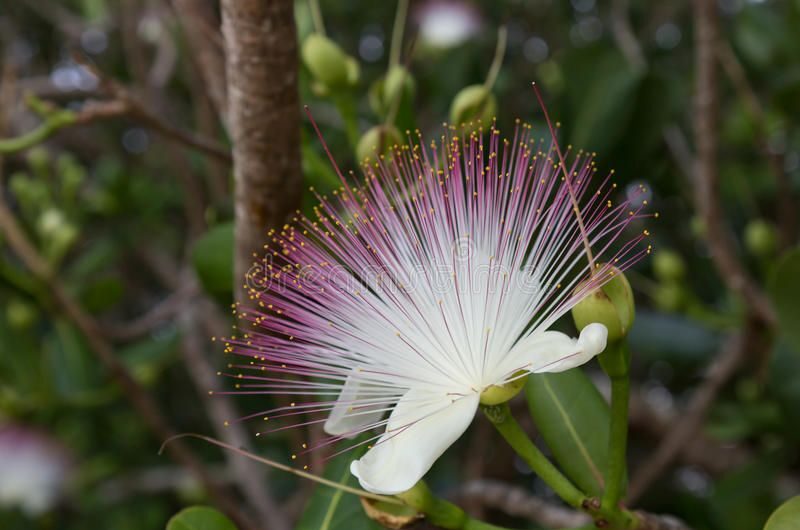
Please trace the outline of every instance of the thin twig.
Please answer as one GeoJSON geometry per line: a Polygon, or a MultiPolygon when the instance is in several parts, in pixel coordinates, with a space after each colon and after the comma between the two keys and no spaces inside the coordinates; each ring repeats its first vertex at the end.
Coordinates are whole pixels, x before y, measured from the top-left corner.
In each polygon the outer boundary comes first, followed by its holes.
{"type": "MultiPolygon", "coordinates": [[[[459,488],[455,495],[459,500],[479,503],[487,508],[499,510],[509,515],[527,519],[541,526],[551,528],[570,528],[591,524],[591,519],[585,514],[571,510],[539,498],[522,488],[496,480],[483,479],[468,482],[459,488]]],[[[674,517],[639,511],[634,512],[639,519],[638,530],[690,530],[686,524],[674,517]]]]}
{"type": "Polygon", "coordinates": [[[629,0],[613,0],[611,4],[610,18],[612,35],[618,47],[631,65],[638,70],[644,70],[648,65],[641,47],[632,29],[628,18],[629,0]]]}
{"type": "Polygon", "coordinates": [[[695,75],[694,114],[693,118],[697,152],[695,164],[696,186],[695,200],[697,208],[705,223],[706,239],[713,261],[725,285],[732,291],[740,295],[749,309],[768,325],[774,325],[777,319],[771,303],[741,263],[736,253],[732,237],[724,223],[724,215],[718,195],[719,179],[717,154],[718,142],[718,102],[716,56],[716,48],[718,40],[716,4],[714,0],[697,0],[693,2],[695,17],[695,75]]]}
{"type": "Polygon", "coordinates": [[[748,79],[745,71],[728,41],[721,38],[717,41],[716,51],[720,63],[754,122],[756,139],[760,145],[772,173],[776,181],[777,191],[776,195],[781,247],[785,250],[795,243],[797,229],[796,222],[795,205],[793,199],[791,181],[785,169],[782,155],[771,150],[769,144],[768,131],[765,113],[760,101],[748,79]]]}
{"type": "Polygon", "coordinates": [[[681,415],[680,421],[676,422],[656,450],[637,470],[631,481],[626,502],[633,505],[654,481],[663,473],[692,439],[701,426],[711,406],[724,386],[735,373],[747,353],[751,333],[748,328],[742,335],[737,334],[725,341],[720,352],[709,367],[704,381],[695,391],[686,409],[681,415]]]}

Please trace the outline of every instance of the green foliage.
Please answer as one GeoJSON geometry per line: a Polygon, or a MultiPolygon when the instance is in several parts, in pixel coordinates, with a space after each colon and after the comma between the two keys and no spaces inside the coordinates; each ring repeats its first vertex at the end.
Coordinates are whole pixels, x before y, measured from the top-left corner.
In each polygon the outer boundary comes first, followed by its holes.
{"type": "Polygon", "coordinates": [[[559,373],[531,374],[525,389],[529,410],[543,439],[566,475],[588,494],[599,495],[603,488],[603,472],[607,458],[609,429],[609,407],[594,385],[582,370],[578,368],[559,373]]]}
{"type": "Polygon", "coordinates": [[[764,526],[764,530],[800,530],[800,496],[795,496],[783,503],[769,518],[764,526]]]}
{"type": "Polygon", "coordinates": [[[770,280],[769,291],[775,306],[781,324],[781,328],[797,350],[800,351],[800,328],[797,324],[800,320],[800,279],[800,249],[794,249],[780,259],[770,280]]]}
{"type": "Polygon", "coordinates": [[[197,240],[192,250],[192,262],[199,279],[206,291],[213,295],[221,297],[229,297],[232,292],[234,279],[233,274],[233,262],[234,236],[232,223],[223,223],[209,230],[204,236],[197,240]]]}
{"type": "MultiPolygon", "coordinates": [[[[295,530],[380,530],[381,526],[367,517],[357,496],[323,485],[317,485],[297,525],[295,530]]],[[[340,484],[352,486],[357,486],[357,482],[349,470],[350,464],[364,450],[349,450],[332,459],[327,463],[323,476],[340,484]]],[[[339,450],[355,445],[358,441],[344,441],[337,446],[339,450]]]]}
{"type": "Polygon", "coordinates": [[[212,508],[201,506],[194,506],[182,510],[170,519],[166,526],[166,530],[236,530],[234,523],[220,512],[212,508]]]}

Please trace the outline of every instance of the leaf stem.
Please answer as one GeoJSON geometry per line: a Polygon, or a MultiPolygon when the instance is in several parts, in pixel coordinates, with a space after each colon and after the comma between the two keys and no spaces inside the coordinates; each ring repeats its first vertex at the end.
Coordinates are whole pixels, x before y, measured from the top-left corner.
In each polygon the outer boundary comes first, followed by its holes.
{"type": "Polygon", "coordinates": [[[581,510],[588,496],[583,493],[565,476],[556,468],[530,439],[513,416],[507,402],[500,405],[482,407],[483,412],[503,437],[515,451],[543,481],[547,483],[562,500],[571,506],[581,510]]]}

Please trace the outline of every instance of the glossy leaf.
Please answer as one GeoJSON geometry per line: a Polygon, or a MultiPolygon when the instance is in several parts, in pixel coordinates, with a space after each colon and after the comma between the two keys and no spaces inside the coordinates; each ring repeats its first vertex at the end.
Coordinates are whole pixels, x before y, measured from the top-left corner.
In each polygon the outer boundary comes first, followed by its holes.
{"type": "Polygon", "coordinates": [[[765,525],[764,530],[800,530],[800,495],[791,498],[785,502],[770,516],[765,525]]]}
{"type": "Polygon", "coordinates": [[[223,296],[231,293],[233,286],[233,261],[234,239],[232,223],[225,223],[212,228],[196,242],[192,251],[192,261],[199,278],[206,291],[217,296],[223,296]]]}
{"type": "Polygon", "coordinates": [[[609,418],[609,407],[587,375],[578,368],[559,373],[531,374],[526,385],[526,395],[530,412],[542,437],[563,470],[583,491],[592,495],[601,494],[603,487],[603,474],[607,453],[609,418]]]}
{"type": "Polygon", "coordinates": [[[200,506],[195,506],[184,509],[170,519],[167,524],[166,530],[238,530],[232,521],[218,511],[212,508],[200,506]]]}
{"type": "Polygon", "coordinates": [[[796,349],[800,351],[800,328],[797,324],[800,320],[800,283],[798,279],[800,275],[800,249],[794,249],[782,257],[776,267],[769,283],[769,291],[777,312],[781,330],[796,349]]]}
{"type": "MultiPolygon", "coordinates": [[[[323,485],[317,485],[295,530],[378,530],[382,528],[379,524],[367,517],[357,496],[323,485]]],[[[357,482],[349,470],[350,464],[358,455],[358,451],[348,451],[329,461],[323,475],[327,478],[343,485],[358,486],[357,482]]],[[[337,451],[353,445],[358,441],[343,441],[345,445],[337,446],[337,451]]]]}

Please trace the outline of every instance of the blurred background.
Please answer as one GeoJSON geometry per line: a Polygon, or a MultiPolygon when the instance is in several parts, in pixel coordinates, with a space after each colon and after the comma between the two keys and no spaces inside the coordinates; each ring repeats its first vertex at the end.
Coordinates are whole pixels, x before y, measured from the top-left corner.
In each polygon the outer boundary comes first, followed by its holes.
{"type": "MultiPolygon", "coordinates": [[[[361,137],[370,130],[372,145],[414,128],[435,139],[445,120],[462,121],[489,112],[509,134],[518,117],[546,136],[530,82],[538,82],[563,144],[596,152],[601,170],[613,170],[621,191],[646,186],[648,201],[660,216],[649,225],[655,252],[629,273],[639,307],[631,338],[634,378],[631,408],[630,493],[636,507],[678,516],[698,530],[758,530],[780,501],[800,492],[798,445],[800,434],[800,292],[796,213],[800,175],[800,1],[722,0],[713,3],[717,34],[712,43],[712,83],[705,84],[693,2],[510,0],[484,1],[414,0],[393,47],[397,3],[320,0],[321,21],[305,1],[287,2],[296,20],[265,30],[297,60],[299,98],[270,102],[291,107],[288,155],[297,166],[284,211],[314,206],[310,185],[326,193],[339,183],[299,105],[308,104],[341,168],[357,170],[361,137]],[[336,50],[308,51],[303,44],[322,23],[336,50]],[[702,122],[693,105],[703,84],[718,119],[702,122]],[[335,80],[338,60],[345,60],[346,80],[335,80]],[[501,26],[508,41],[497,50],[501,26]]],[[[242,129],[236,105],[226,109],[225,52],[237,36],[220,33],[221,7],[213,0],[28,0],[0,5],[0,192],[0,529],[160,529],[184,505],[210,504],[270,528],[374,528],[354,497],[343,496],[330,512],[332,492],[193,440],[159,455],[159,446],[172,432],[203,432],[285,463],[297,440],[320,435],[287,431],[256,440],[248,423],[223,427],[224,422],[263,408],[264,397],[208,396],[226,385],[214,375],[226,363],[216,337],[230,332],[236,255],[246,244],[234,227],[233,167],[258,132],[242,129]]],[[[499,447],[488,424],[482,418],[434,468],[429,482],[473,514],[521,529],[570,526],[552,494],[511,452],[499,447]]],[[[347,462],[333,458],[325,473],[340,480],[347,462]]],[[[608,384],[594,365],[586,370],[602,395],[608,384]]],[[[322,470],[325,454],[316,454],[313,469],[322,470]]]]}

